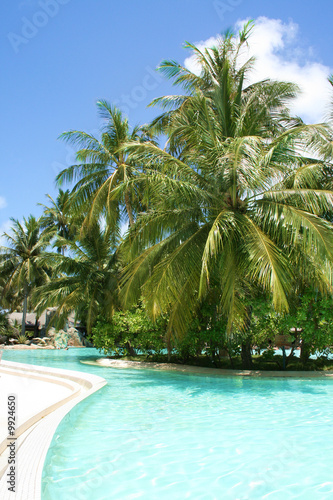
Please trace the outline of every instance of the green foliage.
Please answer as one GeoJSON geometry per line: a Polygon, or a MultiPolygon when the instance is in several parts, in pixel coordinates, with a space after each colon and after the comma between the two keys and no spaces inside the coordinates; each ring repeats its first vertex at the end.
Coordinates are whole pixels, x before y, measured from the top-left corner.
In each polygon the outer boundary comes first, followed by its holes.
{"type": "Polygon", "coordinates": [[[49,280],[50,271],[44,262],[45,252],[50,240],[50,235],[43,231],[39,222],[32,214],[28,219],[24,218],[22,223],[15,219],[11,219],[13,224],[11,230],[11,234],[3,233],[8,243],[7,247],[1,247],[0,262],[0,277],[6,280],[5,293],[7,289],[17,290],[22,287],[27,286],[27,294],[37,284],[49,280]]]}
{"type": "MultiPolygon", "coordinates": [[[[92,330],[91,340],[97,349],[103,350],[105,354],[129,355],[129,345],[144,355],[151,356],[155,359],[163,359],[167,346],[166,340],[168,317],[159,317],[154,323],[147,315],[144,306],[141,304],[127,311],[118,311],[113,314],[112,322],[99,318],[96,325],[92,330]]],[[[182,339],[174,338],[172,342],[172,358],[178,362],[186,363],[205,355],[210,360],[220,359],[221,352],[229,349],[232,355],[236,355],[237,344],[231,342],[226,335],[226,322],[219,318],[215,319],[211,316],[216,307],[204,302],[198,314],[193,320],[187,333],[182,339]]]]}
{"type": "Polygon", "coordinates": [[[24,344],[28,341],[28,337],[25,335],[19,335],[17,336],[18,344],[24,344]]]}
{"type": "Polygon", "coordinates": [[[0,343],[8,343],[8,339],[12,337],[17,338],[19,334],[19,325],[16,324],[15,323],[13,327],[9,322],[6,313],[0,311],[0,335],[1,339],[0,343]]]}
{"type": "MultiPolygon", "coordinates": [[[[174,337],[172,341],[172,361],[177,362],[210,366],[225,366],[225,359],[228,355],[237,368],[240,352],[240,343],[247,339],[261,352],[261,356],[255,361],[257,369],[282,369],[282,357],[277,355],[273,348],[276,335],[288,335],[292,328],[303,329],[300,338],[305,342],[310,344],[310,354],[317,352],[322,353],[323,359],[318,359],[313,367],[315,370],[327,363],[327,354],[333,351],[333,314],[331,299],[322,297],[313,292],[307,291],[303,297],[299,297],[299,304],[294,313],[280,314],[274,310],[270,301],[263,296],[258,296],[251,301],[252,305],[251,323],[246,336],[240,331],[231,338],[226,334],[226,320],[217,313],[216,305],[212,302],[204,302],[193,319],[185,335],[181,339],[174,337]],[[206,358],[207,362],[202,361],[206,358]]],[[[166,361],[166,340],[168,318],[159,318],[155,324],[149,319],[142,304],[128,311],[119,311],[114,314],[112,322],[108,322],[100,318],[93,330],[92,343],[106,354],[129,355],[129,346],[154,359],[166,361]]],[[[293,359],[288,357],[288,369],[306,369],[298,358],[293,359]]],[[[295,338],[295,334],[290,334],[291,340],[295,338]]]]}
{"type": "MultiPolygon", "coordinates": [[[[99,138],[81,131],[66,132],[60,137],[77,147],[76,163],[56,176],[58,183],[75,182],[72,191],[60,191],[55,201],[48,195],[50,206],[44,206],[43,218],[36,220],[32,215],[22,223],[13,219],[12,235],[6,235],[9,246],[0,250],[0,288],[3,308],[15,307],[23,302],[23,313],[36,305],[39,312],[50,306],[56,306],[58,320],[63,323],[73,310],[91,335],[94,345],[108,353],[126,354],[135,349],[147,355],[162,355],[166,348],[179,360],[185,362],[201,357],[219,364],[225,351],[237,358],[241,344],[251,344],[263,349],[273,344],[275,335],[289,333],[291,328],[301,329],[303,344],[310,352],[328,352],[333,344],[332,295],[333,258],[332,115],[328,124],[306,125],[298,118],[290,116],[289,103],[300,91],[294,83],[267,80],[247,85],[254,60],[243,58],[253,26],[250,21],[237,36],[230,32],[217,39],[216,46],[203,49],[187,43],[201,70],[197,75],[174,61],[162,61],[160,71],[182,89],[182,95],[156,98],[151,105],[160,105],[164,111],[150,125],[131,128],[120,110],[103,100],[97,103],[103,127],[99,138]],[[167,136],[166,148],[157,147],[154,132],[167,136]],[[45,251],[51,240],[62,255],[45,251]],[[121,233],[122,222],[129,223],[129,229],[122,240],[121,233]]],[[[266,363],[275,363],[271,349],[261,359],[266,363]]],[[[0,319],[0,334],[10,328],[0,319]]]]}
{"type": "Polygon", "coordinates": [[[309,353],[313,354],[317,351],[321,353],[326,352],[333,352],[333,301],[331,296],[323,296],[316,290],[308,288],[302,295],[297,298],[297,302],[292,311],[287,318],[288,326],[302,328],[301,337],[309,348],[309,353]]]}
{"type": "Polygon", "coordinates": [[[286,329],[286,315],[278,313],[277,314],[268,298],[258,297],[252,301],[252,313],[249,331],[253,343],[262,349],[272,344],[273,346],[275,336],[279,334],[283,334],[287,333],[286,329]]]}
{"type": "Polygon", "coordinates": [[[289,314],[280,314],[273,310],[270,302],[258,299],[254,304],[254,309],[250,331],[253,343],[263,349],[274,343],[274,339],[276,335],[288,335],[292,329],[293,333],[291,337],[296,338],[295,328],[298,331],[297,336],[308,348],[308,354],[323,353],[327,355],[329,352],[333,352],[333,301],[331,296],[323,296],[317,291],[307,287],[302,294],[294,296],[289,314]]]}
{"type": "Polygon", "coordinates": [[[58,253],[65,253],[66,248],[65,244],[59,246],[58,239],[60,238],[64,244],[64,240],[73,240],[78,230],[78,225],[80,228],[80,218],[82,224],[82,217],[75,217],[71,210],[71,199],[69,190],[64,191],[59,188],[59,193],[55,201],[50,195],[46,195],[51,203],[50,207],[43,204],[39,204],[44,207],[44,213],[40,220],[41,225],[50,235],[54,241],[54,245],[57,249],[58,253]]]}
{"type": "Polygon", "coordinates": [[[112,320],[108,322],[105,319],[99,318],[95,326],[92,330],[91,340],[96,348],[103,350],[105,354],[110,354],[123,355],[130,354],[129,346],[147,355],[155,354],[159,354],[166,346],[164,338],[165,334],[165,322],[162,317],[155,324],[149,319],[143,307],[136,307],[128,311],[119,311],[114,313],[112,320]]]}
{"type": "Polygon", "coordinates": [[[265,81],[246,86],[247,76],[253,63],[251,59],[240,65],[239,55],[247,41],[251,29],[248,25],[238,38],[230,33],[218,40],[217,46],[203,51],[189,44],[202,69],[199,77],[171,60],[162,62],[162,71],[184,88],[187,95],[160,98],[154,102],[169,110],[155,120],[155,126],[168,136],[168,148],[162,149],[148,142],[144,144],[127,144],[126,150],[134,162],[145,162],[146,168],[143,178],[149,190],[150,206],[130,229],[121,249],[128,264],[124,271],[121,294],[124,305],[128,307],[143,295],[149,314],[155,318],[162,314],[169,315],[168,334],[181,342],[202,302],[206,301],[213,286],[216,290],[215,303],[227,322],[226,328],[230,336],[248,331],[250,315],[248,302],[258,288],[270,298],[276,311],[282,314],[288,312],[289,300],[295,286],[295,277],[299,274],[311,275],[323,292],[331,289],[330,281],[333,241],[333,226],[321,216],[332,207],[333,193],[321,185],[326,164],[323,158],[314,159],[311,155],[319,141],[329,141],[331,133],[326,125],[308,126],[290,116],[287,104],[297,93],[297,86],[285,82],[265,81]]]}
{"type": "Polygon", "coordinates": [[[232,340],[226,336],[226,320],[218,312],[218,305],[215,303],[214,290],[210,295],[200,306],[190,324],[185,336],[178,338],[175,336],[174,341],[176,354],[183,362],[187,362],[192,358],[196,358],[202,355],[206,356],[212,360],[219,359],[221,352],[229,349],[233,352],[232,340]]]}
{"type": "Polygon", "coordinates": [[[77,181],[71,193],[71,209],[76,214],[86,213],[85,225],[96,221],[102,214],[106,217],[108,224],[114,232],[119,232],[121,222],[128,222],[131,226],[139,212],[143,209],[143,200],[142,185],[136,183],[142,164],[134,162],[121,147],[129,141],[141,143],[150,140],[154,140],[147,126],[137,126],[131,129],[127,120],[119,109],[104,100],[97,101],[97,106],[104,125],[101,131],[100,139],[82,131],[70,131],[62,134],[61,138],[78,148],[76,155],[77,164],[63,170],[57,177],[58,183],[77,181]]]}
{"type": "Polygon", "coordinates": [[[0,335],[5,336],[8,334],[9,334],[10,327],[6,313],[0,312],[0,335]]]}
{"type": "Polygon", "coordinates": [[[76,316],[86,327],[89,334],[97,318],[101,313],[108,320],[117,306],[118,298],[118,281],[120,269],[120,263],[116,254],[116,235],[107,228],[103,229],[96,223],[88,230],[82,233],[76,241],[62,239],[58,239],[59,244],[69,247],[69,256],[56,253],[49,253],[47,260],[53,266],[54,278],[50,282],[37,288],[34,293],[37,308],[40,313],[48,307],[58,307],[54,319],[60,327],[72,311],[76,311],[76,316]]]}
{"type": "Polygon", "coordinates": [[[261,354],[261,359],[265,362],[273,362],[275,357],[276,357],[275,352],[273,348],[270,348],[266,350],[261,354]]]}
{"type": "Polygon", "coordinates": [[[12,304],[16,305],[18,301],[23,301],[22,326],[22,335],[25,335],[25,319],[27,310],[28,298],[31,304],[31,292],[38,286],[49,281],[52,273],[52,268],[45,262],[46,249],[50,241],[50,234],[41,228],[40,220],[31,215],[27,219],[25,217],[22,223],[15,219],[11,219],[13,223],[10,234],[3,233],[9,245],[0,248],[0,281],[6,282],[2,294],[8,302],[8,297],[16,297],[12,304]]]}

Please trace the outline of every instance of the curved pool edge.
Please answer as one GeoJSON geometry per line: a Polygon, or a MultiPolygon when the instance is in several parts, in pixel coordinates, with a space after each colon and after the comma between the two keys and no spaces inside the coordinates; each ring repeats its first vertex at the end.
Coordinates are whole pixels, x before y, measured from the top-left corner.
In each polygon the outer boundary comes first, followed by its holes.
{"type": "Polygon", "coordinates": [[[80,361],[81,363],[106,368],[118,368],[151,369],[165,371],[173,371],[192,374],[212,376],[230,376],[253,377],[263,377],[298,378],[333,378],[333,370],[321,371],[273,371],[251,370],[240,370],[224,369],[186,365],[181,365],[169,363],[160,363],[110,359],[106,358],[100,358],[95,361],[80,361]]]}
{"type": "MultiPolygon", "coordinates": [[[[106,380],[102,377],[83,372],[39,366],[1,360],[0,372],[11,377],[21,377],[23,390],[28,379],[33,379],[47,383],[51,387],[56,384],[70,390],[71,394],[37,412],[31,417],[24,420],[17,429],[16,454],[17,461],[16,470],[15,500],[22,500],[32,499],[41,500],[41,487],[42,473],[46,455],[55,432],[61,421],[74,406],[106,385],[106,380]]],[[[7,438],[0,443],[2,454],[0,458],[5,459],[6,465],[0,468],[0,499],[9,500],[13,499],[13,493],[8,490],[7,477],[9,466],[7,462],[7,438]]]]}

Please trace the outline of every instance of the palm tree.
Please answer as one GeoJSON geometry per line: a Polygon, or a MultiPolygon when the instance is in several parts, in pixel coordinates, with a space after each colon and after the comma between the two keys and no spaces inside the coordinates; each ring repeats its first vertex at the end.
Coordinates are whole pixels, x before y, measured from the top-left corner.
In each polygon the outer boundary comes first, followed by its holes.
{"type": "Polygon", "coordinates": [[[119,148],[129,141],[143,142],[154,139],[146,126],[138,126],[131,130],[127,119],[123,117],[121,111],[106,101],[102,100],[97,102],[100,116],[105,121],[100,140],[90,134],[80,131],[73,131],[62,133],[61,138],[80,148],[76,155],[78,163],[62,171],[57,177],[58,183],[77,181],[73,189],[73,207],[80,211],[84,210],[88,213],[87,222],[96,221],[101,214],[106,215],[108,223],[113,227],[117,226],[121,220],[127,220],[132,225],[138,212],[142,210],[142,201],[136,185],[128,182],[136,178],[141,166],[136,164],[119,148]]]}
{"type": "Polygon", "coordinates": [[[46,260],[52,264],[56,278],[36,289],[34,297],[39,311],[43,311],[48,307],[57,307],[56,317],[59,323],[64,322],[70,313],[75,311],[76,317],[86,324],[88,335],[99,313],[110,319],[114,309],[117,305],[118,283],[119,265],[115,251],[117,242],[114,233],[107,229],[102,230],[97,223],[91,226],[90,230],[81,235],[76,241],[59,239],[59,244],[68,246],[69,256],[57,253],[49,254],[46,260]]]}
{"type": "Polygon", "coordinates": [[[131,304],[142,293],[148,309],[153,317],[165,312],[170,314],[168,334],[178,337],[184,333],[194,312],[207,295],[212,284],[219,289],[219,308],[227,320],[227,333],[248,330],[251,317],[250,298],[258,287],[270,294],[276,311],[286,312],[300,255],[318,281],[322,290],[331,290],[332,225],[320,216],[332,205],[333,192],[318,188],[317,176],[325,167],[325,162],[300,153],[303,149],[315,151],[318,137],[324,140],[328,132],[324,125],[308,126],[290,117],[286,104],[297,92],[293,84],[267,81],[244,87],[251,60],[239,67],[239,52],[246,39],[246,33],[241,33],[238,44],[230,33],[214,48],[203,53],[193,46],[203,67],[200,77],[182,70],[180,77],[176,63],[169,64],[171,76],[175,76],[191,90],[188,96],[161,98],[162,103],[176,103],[176,108],[160,117],[154,124],[169,134],[169,152],[151,144],[128,144],[126,150],[135,162],[145,162],[148,173],[146,177],[150,195],[150,207],[129,231],[122,250],[129,262],[122,281],[122,295],[125,305],[131,304]]]}
{"type": "Polygon", "coordinates": [[[26,316],[28,303],[28,299],[35,286],[49,280],[50,270],[45,263],[46,249],[50,240],[50,234],[41,230],[40,221],[30,214],[27,220],[25,217],[22,224],[17,220],[12,218],[13,225],[11,229],[11,234],[4,233],[9,245],[8,247],[1,247],[0,260],[0,273],[1,279],[5,280],[4,294],[11,293],[15,293],[19,296],[22,296],[23,303],[22,324],[22,335],[25,335],[26,316]]]}
{"type": "Polygon", "coordinates": [[[237,39],[231,31],[217,39],[216,46],[202,50],[190,43],[185,43],[185,48],[192,50],[195,63],[201,70],[200,74],[195,74],[185,67],[174,61],[164,60],[159,68],[163,75],[174,80],[174,84],[182,86],[186,94],[180,95],[165,96],[152,100],[151,106],[159,105],[170,111],[164,112],[153,121],[152,128],[169,136],[168,143],[170,151],[179,153],[179,147],[184,148],[186,143],[177,123],[187,109],[190,110],[195,99],[205,96],[219,116],[220,132],[224,138],[249,135],[271,138],[283,131],[287,125],[293,125],[303,123],[299,118],[295,119],[290,117],[286,104],[297,95],[299,89],[297,85],[289,82],[273,81],[269,79],[245,86],[248,74],[252,71],[255,61],[253,57],[244,61],[244,55],[253,26],[253,22],[249,21],[240,32],[237,39]]]}
{"type": "MultiPolygon", "coordinates": [[[[58,195],[55,201],[48,193],[47,196],[51,203],[50,207],[43,204],[39,204],[44,207],[44,213],[40,220],[41,226],[48,230],[53,236],[62,238],[63,239],[69,239],[74,236],[76,228],[75,222],[70,209],[70,192],[67,188],[66,192],[60,189],[58,195]]],[[[57,246],[57,251],[64,255],[66,247],[61,247],[57,246]]],[[[57,240],[54,244],[57,245],[57,240]]]]}

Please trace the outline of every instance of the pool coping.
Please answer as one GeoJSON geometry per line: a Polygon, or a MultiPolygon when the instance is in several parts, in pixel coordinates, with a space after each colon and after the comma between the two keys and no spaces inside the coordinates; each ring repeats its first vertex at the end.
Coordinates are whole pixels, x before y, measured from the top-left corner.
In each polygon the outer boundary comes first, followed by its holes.
{"type": "Polygon", "coordinates": [[[100,358],[95,361],[79,361],[83,364],[88,364],[105,368],[120,368],[149,369],[165,371],[174,371],[183,373],[208,375],[209,376],[228,376],[253,377],[264,377],[295,378],[333,378],[333,370],[321,371],[282,371],[242,370],[223,369],[186,365],[181,365],[170,363],[161,363],[138,361],[118,360],[107,358],[100,358]]]}
{"type": "MultiPolygon", "coordinates": [[[[41,500],[41,485],[42,473],[46,455],[57,427],[68,412],[81,401],[100,389],[107,383],[105,379],[99,376],[83,372],[25,364],[2,360],[0,364],[0,374],[5,373],[13,376],[19,376],[23,379],[32,378],[52,384],[58,384],[70,389],[71,394],[48,406],[23,422],[16,431],[17,481],[16,479],[15,500],[21,500],[33,499],[41,500]]],[[[7,478],[9,464],[0,470],[0,499],[5,500],[12,500],[13,496],[12,492],[8,491],[7,478]]],[[[0,443],[0,455],[5,456],[7,451],[7,438],[0,443]]]]}

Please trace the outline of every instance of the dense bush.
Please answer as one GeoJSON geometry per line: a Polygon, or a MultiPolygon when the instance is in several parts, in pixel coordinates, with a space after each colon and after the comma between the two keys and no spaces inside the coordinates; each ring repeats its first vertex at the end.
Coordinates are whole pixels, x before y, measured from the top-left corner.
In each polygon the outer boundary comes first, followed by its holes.
{"type": "Polygon", "coordinates": [[[139,306],[127,311],[119,311],[115,313],[111,323],[100,317],[99,317],[96,324],[92,330],[91,340],[95,347],[101,350],[106,354],[126,355],[128,354],[133,355],[137,351],[149,355],[153,353],[159,353],[166,347],[165,338],[166,324],[163,318],[154,323],[148,318],[143,307],[139,306]]]}
{"type": "Polygon", "coordinates": [[[7,315],[6,313],[2,312],[0,312],[0,343],[4,344],[8,344],[8,339],[12,337],[16,338],[19,334],[20,332],[19,328],[14,327],[16,326],[11,326],[8,320],[7,315]]]}
{"type": "MultiPolygon", "coordinates": [[[[149,319],[142,304],[127,311],[119,311],[115,313],[111,323],[100,317],[92,331],[91,340],[95,347],[110,355],[133,355],[137,352],[144,355],[153,356],[157,359],[162,359],[161,354],[165,355],[167,350],[166,336],[167,332],[167,317],[159,318],[155,323],[149,319]]],[[[227,338],[226,333],[225,322],[219,317],[213,314],[215,308],[205,303],[200,309],[197,316],[192,322],[186,335],[182,339],[171,338],[171,351],[173,359],[185,363],[199,356],[206,356],[213,361],[218,360],[229,351],[231,356],[237,354],[237,339],[231,340],[227,338]]]]}
{"type": "MultiPolygon", "coordinates": [[[[276,335],[287,335],[293,327],[301,330],[300,339],[308,348],[307,355],[318,352],[325,356],[332,351],[333,341],[333,320],[331,299],[324,298],[313,292],[307,291],[303,296],[299,297],[291,312],[283,315],[275,312],[269,302],[263,297],[259,297],[251,304],[251,319],[247,333],[236,332],[232,338],[226,336],[226,323],[217,312],[216,306],[208,303],[203,304],[191,323],[186,335],[180,339],[172,338],[171,345],[172,360],[181,363],[195,363],[201,358],[200,363],[205,363],[203,357],[207,359],[207,365],[221,366],[222,358],[229,357],[232,367],[235,360],[237,365],[242,343],[246,341],[252,346],[256,348],[257,354],[262,354],[262,361],[273,364],[277,367],[282,366],[282,362],[278,356],[274,356],[275,351],[267,348],[273,346],[276,335]]],[[[166,340],[167,318],[163,318],[154,323],[149,319],[142,304],[128,311],[119,311],[114,314],[112,322],[107,322],[104,318],[99,318],[93,330],[92,341],[95,347],[110,355],[127,355],[144,354],[159,360],[166,360],[167,345],[166,340]]]]}

